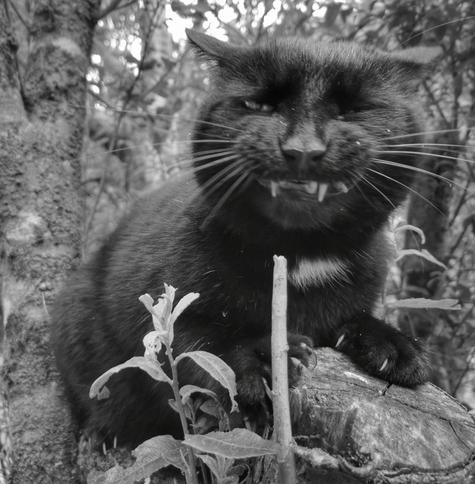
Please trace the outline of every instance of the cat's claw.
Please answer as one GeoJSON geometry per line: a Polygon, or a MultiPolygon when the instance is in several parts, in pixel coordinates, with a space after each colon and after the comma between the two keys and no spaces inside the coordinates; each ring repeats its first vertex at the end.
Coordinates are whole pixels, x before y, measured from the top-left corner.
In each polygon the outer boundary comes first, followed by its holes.
{"type": "Polygon", "coordinates": [[[304,366],[299,359],[294,357],[290,357],[290,360],[294,365],[295,366],[298,373],[300,376],[303,372],[304,366]]]}
{"type": "Polygon", "coordinates": [[[335,349],[337,349],[342,343],[345,337],[345,334],[342,334],[338,339],[335,345],[335,349]]]}
{"type": "Polygon", "coordinates": [[[421,344],[380,320],[366,315],[360,318],[345,324],[342,328],[335,347],[347,355],[370,374],[394,384],[413,387],[427,381],[429,374],[428,358],[421,344]]]}

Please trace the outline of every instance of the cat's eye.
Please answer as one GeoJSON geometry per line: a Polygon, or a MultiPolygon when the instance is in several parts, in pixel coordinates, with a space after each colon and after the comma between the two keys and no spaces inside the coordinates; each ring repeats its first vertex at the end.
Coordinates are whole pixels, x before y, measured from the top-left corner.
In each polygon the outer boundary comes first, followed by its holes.
{"type": "Polygon", "coordinates": [[[248,110],[267,113],[272,112],[274,109],[272,105],[263,103],[259,103],[255,101],[251,100],[244,100],[243,104],[248,110]]]}

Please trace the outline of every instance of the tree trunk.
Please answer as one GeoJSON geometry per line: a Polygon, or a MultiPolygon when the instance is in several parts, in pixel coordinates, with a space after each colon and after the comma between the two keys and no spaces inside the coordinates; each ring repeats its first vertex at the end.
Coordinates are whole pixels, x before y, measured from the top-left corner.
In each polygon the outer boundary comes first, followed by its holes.
{"type": "MultiPolygon", "coordinates": [[[[15,43],[11,33],[6,1],[0,5],[0,184],[1,201],[0,218],[1,262],[2,271],[1,306],[5,330],[1,340],[2,400],[0,409],[9,410],[12,464],[5,456],[3,467],[5,481],[10,471],[12,483],[74,482],[76,478],[74,431],[67,408],[62,400],[58,379],[49,344],[49,326],[47,305],[54,297],[66,271],[78,263],[82,213],[79,191],[80,183],[80,158],[85,112],[86,78],[98,0],[67,2],[60,0],[38,0],[34,2],[29,34],[31,45],[21,94],[15,60],[15,43]]],[[[8,439],[0,441],[6,457],[8,439]]]]}
{"type": "MultiPolygon", "coordinates": [[[[302,484],[345,484],[368,483],[404,484],[415,483],[459,484],[475,482],[475,421],[463,406],[445,392],[429,383],[413,389],[399,387],[370,376],[355,367],[346,356],[329,348],[319,348],[317,352],[317,366],[313,369],[304,371],[299,387],[291,391],[291,401],[297,472],[297,483],[302,484]]],[[[124,468],[134,461],[124,449],[113,449],[104,456],[96,452],[83,458],[83,470],[90,484],[118,482],[132,484],[132,479],[114,471],[103,472],[119,463],[124,468]]],[[[177,474],[170,478],[170,470],[154,473],[151,483],[173,482],[184,484],[184,478],[177,474]]],[[[261,484],[275,484],[275,458],[261,484]]]]}
{"type": "Polygon", "coordinates": [[[372,482],[397,484],[404,483],[466,483],[475,482],[475,422],[465,408],[446,393],[431,384],[426,384],[414,390],[388,384],[361,372],[352,365],[345,356],[330,349],[318,349],[318,364],[314,371],[306,375],[303,388],[294,391],[294,400],[300,404],[299,418],[294,427],[294,436],[298,446],[299,483],[335,483],[372,482]]]}

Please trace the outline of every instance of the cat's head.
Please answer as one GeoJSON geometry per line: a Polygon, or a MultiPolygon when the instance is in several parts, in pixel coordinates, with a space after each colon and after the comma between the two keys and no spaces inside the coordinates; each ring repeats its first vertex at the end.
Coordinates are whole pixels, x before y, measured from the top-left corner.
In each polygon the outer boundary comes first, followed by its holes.
{"type": "Polygon", "coordinates": [[[236,47],[200,33],[188,31],[190,41],[211,67],[212,73],[208,96],[196,125],[194,146],[196,177],[218,212],[224,204],[240,204],[243,210],[257,213],[283,227],[304,229],[330,227],[352,219],[357,214],[364,216],[387,214],[403,200],[415,172],[404,167],[415,165],[414,156],[387,153],[399,141],[409,142],[412,133],[421,132],[414,107],[421,68],[434,52],[409,50],[392,55],[366,48],[354,43],[323,43],[293,39],[275,39],[253,47],[236,47]]]}

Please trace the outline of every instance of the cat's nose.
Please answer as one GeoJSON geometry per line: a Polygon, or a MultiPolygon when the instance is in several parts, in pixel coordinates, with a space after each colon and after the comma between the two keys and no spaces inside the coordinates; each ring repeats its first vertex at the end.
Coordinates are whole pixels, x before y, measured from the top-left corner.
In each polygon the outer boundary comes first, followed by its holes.
{"type": "Polygon", "coordinates": [[[316,162],[321,159],[327,150],[327,146],[320,140],[315,140],[311,143],[304,146],[297,144],[291,139],[282,145],[281,150],[287,162],[300,165],[310,162],[316,162]]]}

